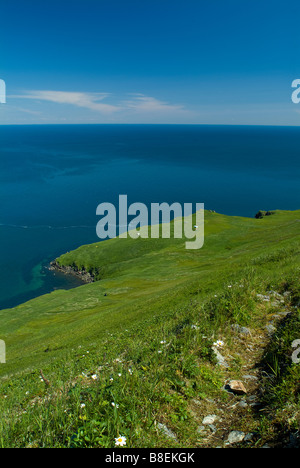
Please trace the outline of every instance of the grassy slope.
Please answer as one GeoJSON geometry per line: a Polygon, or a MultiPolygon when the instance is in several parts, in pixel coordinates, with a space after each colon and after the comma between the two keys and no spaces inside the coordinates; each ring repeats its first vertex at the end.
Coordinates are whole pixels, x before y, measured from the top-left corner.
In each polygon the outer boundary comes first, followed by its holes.
{"type": "MultiPolygon", "coordinates": [[[[70,381],[79,370],[87,370],[88,364],[74,364],[73,371],[65,371],[66,363],[77,358],[78,347],[93,349],[93,356],[107,355],[111,356],[125,349],[134,349],[134,354],[138,353],[135,341],[141,346],[152,333],[151,341],[155,341],[158,330],[174,326],[174,321],[181,323],[186,315],[195,314],[201,324],[200,305],[210,302],[215,295],[222,295],[228,286],[246,279],[252,291],[261,292],[273,283],[278,285],[291,276],[299,276],[299,226],[300,212],[278,212],[274,215],[260,220],[226,216],[205,212],[205,245],[200,251],[186,251],[183,240],[165,239],[115,239],[83,247],[58,259],[60,265],[72,265],[93,272],[100,281],[69,291],[58,291],[31,301],[13,309],[0,312],[0,337],[6,341],[7,351],[7,364],[0,367],[0,375],[3,379],[3,385],[7,385],[6,376],[27,381],[18,388],[22,394],[27,384],[33,392],[34,382],[30,375],[36,376],[41,367],[51,373],[55,372],[60,383],[70,381]],[[125,328],[128,334],[124,337],[125,328]]],[[[245,312],[247,305],[234,308],[232,304],[231,322],[251,323],[251,314],[245,312]]],[[[209,326],[216,331],[226,321],[226,314],[216,313],[209,326]]],[[[15,394],[15,403],[23,399],[15,394]]],[[[247,294],[241,300],[247,303],[247,294]]],[[[96,364],[92,359],[90,366],[96,364]]]]}

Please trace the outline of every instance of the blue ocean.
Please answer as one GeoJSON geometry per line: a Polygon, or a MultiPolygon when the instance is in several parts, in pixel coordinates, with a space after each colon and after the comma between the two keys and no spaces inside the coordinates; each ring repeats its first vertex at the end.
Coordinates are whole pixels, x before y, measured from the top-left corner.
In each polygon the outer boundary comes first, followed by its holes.
{"type": "Polygon", "coordinates": [[[119,194],[128,194],[128,203],[141,202],[149,206],[154,202],[204,203],[206,208],[223,214],[253,217],[258,210],[272,210],[277,209],[294,210],[300,208],[299,178],[300,174],[300,127],[214,126],[179,125],[56,125],[50,126],[0,126],[0,309],[13,307],[32,298],[59,288],[68,289],[79,285],[79,280],[50,272],[48,268],[49,262],[63,253],[84,244],[100,241],[96,235],[96,207],[104,201],[118,205],[119,194]]]}

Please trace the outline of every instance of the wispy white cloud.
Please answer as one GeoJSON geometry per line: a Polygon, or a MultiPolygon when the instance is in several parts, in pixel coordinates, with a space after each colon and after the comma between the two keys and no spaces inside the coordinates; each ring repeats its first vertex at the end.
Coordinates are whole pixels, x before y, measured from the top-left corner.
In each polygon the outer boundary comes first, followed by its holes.
{"type": "Polygon", "coordinates": [[[165,102],[152,97],[145,96],[141,94],[135,94],[135,99],[130,100],[126,101],[123,101],[123,105],[128,108],[134,110],[138,112],[157,112],[162,113],[160,112],[180,111],[184,111],[184,107],[180,105],[176,105],[165,102]]]}
{"type": "Polygon", "coordinates": [[[102,102],[100,102],[111,95],[107,93],[88,93],[76,92],[54,91],[29,91],[22,95],[12,96],[10,97],[15,98],[29,99],[43,101],[48,101],[60,104],[67,104],[88,109],[106,114],[110,114],[120,110],[120,107],[102,102]]]}
{"type": "Polygon", "coordinates": [[[189,118],[193,118],[193,113],[181,105],[172,103],[139,93],[132,92],[125,95],[114,95],[110,93],[97,93],[44,90],[28,90],[16,95],[12,95],[8,96],[9,100],[17,100],[16,104],[21,106],[20,101],[28,100],[28,113],[41,113],[40,120],[46,119],[52,122],[61,122],[61,121],[81,123],[90,122],[96,122],[103,123],[107,122],[118,123],[179,123],[184,122],[189,118]],[[56,104],[64,107],[62,112],[52,105],[51,109],[42,104],[47,102],[56,104]],[[83,109],[81,113],[73,111],[72,106],[83,109]]]}

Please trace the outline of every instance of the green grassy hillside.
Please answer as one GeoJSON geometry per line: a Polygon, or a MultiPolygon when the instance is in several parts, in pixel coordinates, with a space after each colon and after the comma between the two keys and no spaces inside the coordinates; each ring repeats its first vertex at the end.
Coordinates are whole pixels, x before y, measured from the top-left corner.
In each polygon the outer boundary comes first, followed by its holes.
{"type": "Polygon", "coordinates": [[[91,272],[98,281],[70,291],[56,291],[9,310],[0,311],[0,338],[6,342],[8,363],[0,365],[0,446],[77,447],[111,447],[119,434],[127,436],[127,446],[135,447],[208,446],[223,444],[227,432],[241,423],[245,431],[255,434],[252,443],[257,446],[282,440],[297,429],[299,413],[299,365],[293,364],[287,353],[292,353],[291,341],[300,339],[299,316],[299,279],[300,211],[290,212],[276,211],[273,215],[257,219],[240,218],[205,212],[205,244],[201,250],[185,250],[185,239],[114,239],[80,248],[57,259],[57,264],[91,272]],[[233,419],[226,412],[227,404],[232,395],[223,390],[226,379],[242,377],[245,368],[259,364],[270,379],[259,379],[260,398],[266,409],[259,417],[252,415],[252,405],[247,405],[246,413],[233,419]],[[223,431],[217,428],[218,437],[200,431],[202,417],[212,410],[223,414],[223,431]],[[212,343],[219,339],[223,341],[228,367],[218,365],[212,343]],[[247,338],[235,337],[231,325],[248,327],[252,332],[247,338]],[[276,334],[271,340],[266,328],[271,320],[276,334]],[[40,378],[40,369],[50,385],[40,378]],[[270,299],[263,301],[259,295],[266,295],[270,299]],[[271,300],[275,292],[281,298],[271,300]],[[279,347],[274,346],[275,336],[279,347]]]}

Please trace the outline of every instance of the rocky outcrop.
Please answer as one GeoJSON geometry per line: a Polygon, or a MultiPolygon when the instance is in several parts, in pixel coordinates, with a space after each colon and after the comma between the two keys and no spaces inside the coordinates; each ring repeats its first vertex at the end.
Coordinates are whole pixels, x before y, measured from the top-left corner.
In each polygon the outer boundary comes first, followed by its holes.
{"type": "Polygon", "coordinates": [[[261,219],[265,217],[265,216],[269,216],[275,214],[275,212],[273,211],[266,211],[260,210],[255,216],[256,219],[261,219]]]}
{"type": "Polygon", "coordinates": [[[94,276],[90,273],[83,269],[80,270],[73,266],[66,266],[60,265],[55,261],[54,261],[50,263],[49,271],[58,271],[62,273],[67,275],[71,275],[75,276],[80,279],[85,283],[91,283],[95,282],[95,280],[94,276]]]}

